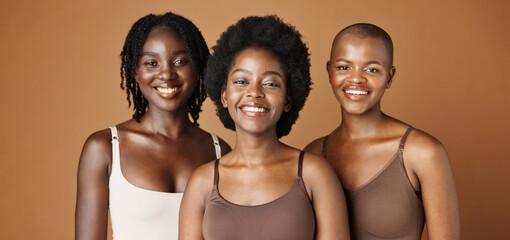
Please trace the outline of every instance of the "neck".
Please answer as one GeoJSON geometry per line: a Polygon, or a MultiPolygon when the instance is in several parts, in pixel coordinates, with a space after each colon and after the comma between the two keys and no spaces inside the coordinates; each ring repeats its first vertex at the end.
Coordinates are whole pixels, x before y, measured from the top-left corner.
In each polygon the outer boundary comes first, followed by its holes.
{"type": "Polygon", "coordinates": [[[149,107],[148,111],[143,115],[140,122],[145,129],[149,132],[156,134],[162,135],[168,138],[176,139],[185,134],[193,127],[193,124],[190,122],[186,108],[182,108],[175,112],[170,112],[162,111],[156,108],[149,107]]]}
{"type": "Polygon", "coordinates": [[[271,161],[277,159],[277,155],[285,148],[285,145],[278,140],[276,133],[276,131],[273,131],[265,133],[255,134],[243,132],[238,130],[236,133],[236,145],[232,152],[234,158],[240,163],[248,166],[252,165],[256,165],[271,161]]]}
{"type": "Polygon", "coordinates": [[[382,112],[380,108],[380,102],[369,111],[362,114],[348,114],[342,107],[342,122],[338,129],[341,134],[346,137],[351,139],[368,138],[373,137],[379,134],[384,128],[387,121],[389,117],[382,112]]]}

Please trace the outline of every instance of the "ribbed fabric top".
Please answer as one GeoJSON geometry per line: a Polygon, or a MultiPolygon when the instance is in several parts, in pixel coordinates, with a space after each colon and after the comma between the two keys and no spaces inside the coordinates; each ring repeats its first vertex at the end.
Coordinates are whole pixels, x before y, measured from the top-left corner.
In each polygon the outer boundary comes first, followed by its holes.
{"type": "MultiPolygon", "coordinates": [[[[142,239],[159,240],[176,240],[178,236],[178,223],[180,203],[182,199],[183,193],[171,193],[149,190],[137,187],[127,181],[122,173],[120,165],[119,140],[116,127],[110,127],[112,134],[112,170],[109,181],[109,206],[113,231],[113,238],[116,240],[138,240],[142,239]]],[[[217,138],[213,133],[212,135],[217,157],[221,155],[217,138]]]]}
{"type": "Polygon", "coordinates": [[[423,205],[421,199],[414,190],[410,182],[405,169],[403,161],[403,152],[406,139],[412,129],[410,126],[402,138],[398,149],[393,158],[368,182],[357,188],[352,190],[344,189],[346,197],[348,210],[351,238],[355,240],[386,239],[419,240],[421,237],[425,221],[423,205]]]}
{"type": "Polygon", "coordinates": [[[282,240],[310,240],[314,239],[315,229],[315,221],[313,208],[302,179],[302,165],[304,152],[301,152],[299,159],[298,173],[298,177],[291,190],[282,196],[270,202],[264,204],[253,206],[245,206],[232,203],[222,197],[219,192],[218,187],[218,180],[219,176],[218,171],[219,159],[216,160],[214,174],[214,184],[209,201],[206,207],[203,219],[202,229],[205,240],[265,240],[269,239],[282,240]]]}

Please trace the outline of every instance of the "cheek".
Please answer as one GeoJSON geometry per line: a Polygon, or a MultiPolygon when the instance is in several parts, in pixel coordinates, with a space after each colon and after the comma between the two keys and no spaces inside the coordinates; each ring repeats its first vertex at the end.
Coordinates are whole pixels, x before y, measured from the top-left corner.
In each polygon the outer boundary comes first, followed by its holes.
{"type": "Polygon", "coordinates": [[[146,71],[141,70],[137,70],[135,73],[135,81],[139,83],[140,84],[145,84],[151,81],[152,78],[153,80],[154,75],[153,73],[146,71]]]}
{"type": "Polygon", "coordinates": [[[343,83],[343,78],[337,75],[334,75],[330,77],[330,84],[332,88],[334,91],[338,90],[342,87],[343,83]]]}
{"type": "Polygon", "coordinates": [[[232,109],[235,109],[237,104],[242,96],[241,92],[229,90],[227,86],[227,88],[223,94],[222,95],[222,99],[223,105],[228,107],[229,111],[232,109]]]}
{"type": "Polygon", "coordinates": [[[179,74],[184,77],[191,78],[195,79],[194,78],[191,65],[189,65],[187,66],[179,69],[179,74]]]}
{"type": "Polygon", "coordinates": [[[345,77],[340,74],[336,74],[335,72],[328,71],[328,75],[330,84],[333,86],[341,85],[343,81],[344,78],[345,77]]]}
{"type": "Polygon", "coordinates": [[[383,77],[382,77],[378,79],[377,78],[376,85],[377,83],[376,87],[379,88],[386,89],[387,84],[388,80],[387,78],[383,77]]]}

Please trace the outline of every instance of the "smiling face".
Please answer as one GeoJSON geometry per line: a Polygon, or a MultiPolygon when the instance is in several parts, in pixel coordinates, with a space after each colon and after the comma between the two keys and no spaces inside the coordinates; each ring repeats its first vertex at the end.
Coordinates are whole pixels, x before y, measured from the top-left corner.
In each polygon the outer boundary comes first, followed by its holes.
{"type": "Polygon", "coordinates": [[[341,105],[343,113],[359,115],[372,110],[380,110],[380,101],[386,89],[390,87],[392,79],[395,73],[395,69],[391,64],[390,54],[385,46],[383,41],[379,39],[370,37],[364,38],[360,38],[351,34],[346,34],[336,39],[332,48],[330,60],[327,64],[327,69],[331,85],[335,96],[341,105]]]}
{"type": "Polygon", "coordinates": [[[276,137],[276,125],[283,111],[289,111],[291,102],[286,92],[286,87],[287,83],[282,64],[277,56],[269,50],[258,48],[248,48],[238,53],[234,59],[233,65],[229,71],[226,86],[222,91],[222,103],[224,107],[228,108],[229,113],[234,122],[236,127],[236,131],[241,131],[255,133],[273,133],[276,137]]]}
{"type": "Polygon", "coordinates": [[[149,109],[171,112],[186,110],[186,103],[192,94],[196,84],[192,71],[190,59],[186,52],[186,48],[183,40],[178,32],[167,28],[159,28],[149,33],[144,43],[136,69],[135,79],[139,85],[142,93],[149,103],[149,109]]]}

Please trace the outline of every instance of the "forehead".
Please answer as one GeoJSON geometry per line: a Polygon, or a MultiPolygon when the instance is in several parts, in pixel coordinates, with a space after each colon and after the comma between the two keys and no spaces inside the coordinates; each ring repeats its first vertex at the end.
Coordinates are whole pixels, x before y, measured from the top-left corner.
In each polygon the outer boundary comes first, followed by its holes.
{"type": "Polygon", "coordinates": [[[232,67],[230,70],[231,72],[237,68],[248,68],[253,70],[264,71],[275,71],[283,73],[283,67],[282,63],[277,55],[271,51],[263,48],[247,48],[237,53],[234,59],[232,67]]]}
{"type": "Polygon", "coordinates": [[[151,31],[147,36],[143,46],[143,51],[153,50],[155,49],[166,48],[174,50],[180,50],[185,49],[185,45],[183,40],[181,36],[178,31],[171,29],[162,27],[151,31]]]}
{"type": "Polygon", "coordinates": [[[341,58],[355,60],[378,61],[389,64],[390,60],[390,54],[388,49],[383,40],[378,38],[370,37],[359,37],[352,34],[346,34],[337,38],[336,38],[333,44],[331,52],[331,61],[335,61],[341,58]]]}

